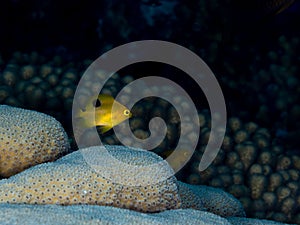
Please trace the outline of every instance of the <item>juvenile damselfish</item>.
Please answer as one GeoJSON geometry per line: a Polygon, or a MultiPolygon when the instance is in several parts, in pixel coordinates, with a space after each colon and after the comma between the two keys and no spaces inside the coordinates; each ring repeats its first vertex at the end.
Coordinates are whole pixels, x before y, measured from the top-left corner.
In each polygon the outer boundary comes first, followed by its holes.
{"type": "Polygon", "coordinates": [[[87,101],[86,108],[82,109],[77,113],[76,117],[81,120],[79,124],[85,128],[95,127],[93,126],[99,126],[101,134],[109,131],[113,127],[119,124],[125,120],[130,118],[132,115],[129,109],[114,99],[111,95],[101,94],[100,95],[93,97],[87,101]]]}

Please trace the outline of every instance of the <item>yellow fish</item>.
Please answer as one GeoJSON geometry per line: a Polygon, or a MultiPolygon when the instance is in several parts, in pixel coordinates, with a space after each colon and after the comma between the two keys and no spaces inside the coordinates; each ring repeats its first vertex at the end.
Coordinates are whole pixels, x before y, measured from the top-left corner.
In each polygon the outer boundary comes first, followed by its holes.
{"type": "Polygon", "coordinates": [[[113,127],[119,124],[125,120],[131,118],[132,114],[129,109],[128,109],[123,105],[115,100],[112,96],[105,94],[101,94],[98,96],[92,97],[87,103],[85,109],[80,110],[77,115],[78,118],[81,119],[81,126],[84,126],[84,128],[88,128],[96,126],[100,126],[100,131],[102,134],[108,131],[113,127]],[[93,121],[93,113],[95,118],[93,121]]]}

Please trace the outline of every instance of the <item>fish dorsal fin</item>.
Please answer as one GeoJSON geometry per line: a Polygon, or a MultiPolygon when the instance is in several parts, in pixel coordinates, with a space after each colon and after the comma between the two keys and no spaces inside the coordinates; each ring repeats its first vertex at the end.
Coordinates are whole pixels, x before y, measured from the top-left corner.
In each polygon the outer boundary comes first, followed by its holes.
{"type": "Polygon", "coordinates": [[[98,96],[98,100],[99,99],[102,106],[105,105],[112,105],[115,100],[111,95],[105,94],[101,94],[98,96]]]}

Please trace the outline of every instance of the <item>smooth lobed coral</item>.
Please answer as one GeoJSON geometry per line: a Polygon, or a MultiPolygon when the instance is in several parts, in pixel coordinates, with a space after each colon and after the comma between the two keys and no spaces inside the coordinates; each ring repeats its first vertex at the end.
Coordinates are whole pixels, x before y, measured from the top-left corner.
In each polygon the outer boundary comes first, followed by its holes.
{"type": "Polygon", "coordinates": [[[54,160],[66,153],[67,153],[70,148],[67,135],[60,123],[52,117],[45,114],[34,111],[4,105],[0,105],[0,176],[4,177],[8,177],[22,171],[27,168],[34,165],[54,160]]]}
{"type": "Polygon", "coordinates": [[[38,165],[14,176],[0,181],[0,202],[5,203],[49,204],[71,205],[76,204],[87,204],[113,206],[121,208],[125,208],[143,212],[154,212],[178,208],[180,207],[180,199],[177,188],[175,177],[172,176],[159,182],[158,178],[165,175],[169,176],[170,167],[161,167],[156,171],[148,170],[149,173],[141,177],[141,170],[137,170],[137,175],[132,172],[128,171],[126,165],[130,164],[134,166],[147,165],[164,161],[154,153],[144,150],[119,146],[105,146],[109,154],[104,154],[104,147],[96,146],[76,151],[54,162],[38,165]],[[116,169],[118,175],[108,174],[102,170],[102,172],[92,167],[89,160],[90,155],[94,161],[96,156],[103,157],[98,161],[105,164],[103,168],[108,171],[116,169]],[[109,164],[107,158],[110,153],[117,159],[115,164],[109,164]],[[144,182],[137,184],[132,183],[137,179],[144,179],[144,182]],[[118,183],[124,175],[127,183],[118,183]]]}
{"type": "Polygon", "coordinates": [[[61,205],[46,205],[4,204],[0,204],[0,223],[4,225],[17,225],[24,224],[31,225],[39,224],[50,225],[54,224],[59,225],[72,225],[77,224],[88,225],[123,225],[127,224],[134,225],[179,225],[183,224],[198,225],[213,225],[217,224],[224,225],[228,225],[232,224],[225,219],[211,213],[190,209],[182,209],[170,210],[158,213],[147,214],[133,211],[131,210],[105,206],[85,205],[59,206],[61,205]]]}

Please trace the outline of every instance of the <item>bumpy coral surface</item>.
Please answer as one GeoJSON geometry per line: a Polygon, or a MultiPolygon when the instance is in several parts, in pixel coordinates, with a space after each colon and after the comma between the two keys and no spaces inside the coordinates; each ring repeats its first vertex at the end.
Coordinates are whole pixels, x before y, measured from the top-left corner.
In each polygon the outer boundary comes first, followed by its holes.
{"type": "Polygon", "coordinates": [[[199,210],[206,210],[201,199],[201,196],[198,195],[191,190],[191,185],[178,181],[177,180],[177,184],[179,193],[181,200],[181,208],[191,208],[199,210]]]}
{"type": "Polygon", "coordinates": [[[280,144],[277,139],[273,137],[271,131],[253,122],[244,123],[239,118],[233,117],[228,120],[228,126],[222,147],[214,161],[205,171],[199,172],[198,166],[204,150],[206,142],[206,132],[204,127],[200,138],[202,146],[196,150],[190,164],[190,171],[193,173],[186,177],[182,177],[189,183],[207,185],[220,188],[231,194],[241,202],[248,217],[273,220],[284,222],[300,224],[299,191],[300,172],[299,171],[299,157],[297,152],[290,152],[280,144]]]}
{"type": "MultiPolygon", "coordinates": [[[[180,199],[177,188],[175,177],[172,176],[166,179],[159,181],[158,176],[168,175],[170,167],[167,167],[160,170],[161,174],[154,173],[143,176],[144,181],[138,185],[129,185],[135,180],[133,172],[127,171],[127,167],[128,163],[135,166],[142,165],[148,165],[164,161],[160,157],[153,153],[148,151],[137,149],[131,149],[120,146],[106,146],[107,153],[112,155],[117,160],[115,165],[109,164],[107,159],[107,155],[97,153],[103,151],[104,147],[97,146],[84,149],[72,153],[54,162],[38,165],[27,170],[8,179],[0,181],[0,202],[5,203],[51,204],[69,205],[76,204],[87,204],[113,206],[121,208],[125,208],[145,212],[156,212],[180,207],[180,199]],[[98,161],[102,163],[108,163],[103,167],[107,170],[114,170],[116,167],[120,174],[128,174],[128,183],[116,183],[112,173],[110,177],[103,174],[86,162],[89,156],[95,157],[96,156],[105,158],[98,161]]],[[[120,177],[116,177],[116,181],[120,181],[120,177]]],[[[139,170],[137,176],[140,175],[139,170]]]]}
{"type": "Polygon", "coordinates": [[[201,185],[191,185],[183,183],[178,181],[177,183],[179,187],[179,191],[182,199],[182,203],[183,207],[189,207],[201,210],[205,209],[209,212],[216,214],[223,217],[231,217],[235,216],[240,217],[244,217],[245,213],[242,204],[234,197],[228,193],[219,188],[215,188],[207,186],[201,185]]]}
{"type": "Polygon", "coordinates": [[[0,176],[4,177],[8,177],[17,173],[31,166],[45,162],[52,161],[66,153],[70,149],[69,145],[68,138],[63,128],[59,122],[52,117],[45,114],[34,111],[17,108],[4,105],[0,105],[0,176]]]}

